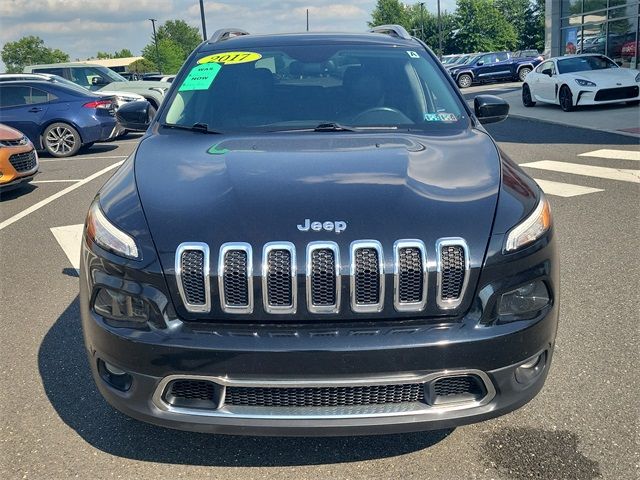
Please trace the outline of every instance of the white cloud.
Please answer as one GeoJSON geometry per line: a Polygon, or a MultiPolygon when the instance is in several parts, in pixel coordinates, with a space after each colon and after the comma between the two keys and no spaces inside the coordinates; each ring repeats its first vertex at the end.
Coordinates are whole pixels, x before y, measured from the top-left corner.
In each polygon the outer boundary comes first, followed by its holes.
{"type": "MultiPolygon", "coordinates": [[[[199,0],[0,0],[0,45],[27,35],[36,35],[42,37],[48,47],[59,48],[68,53],[72,59],[82,59],[94,56],[97,51],[113,51],[127,48],[138,54],[149,41],[152,33],[149,18],[156,18],[160,23],[172,19],[183,19],[191,25],[200,28],[199,0]]],[[[275,33],[304,31],[306,25],[306,8],[310,14],[310,30],[315,31],[364,31],[377,0],[249,0],[207,0],[205,6],[208,35],[220,27],[231,26],[243,28],[256,33],[275,33]]],[[[442,10],[455,10],[455,0],[442,0],[442,10]]],[[[428,10],[435,11],[437,1],[431,0],[425,5],[428,10]]],[[[0,61],[0,71],[4,70],[4,66],[0,61]]]]}

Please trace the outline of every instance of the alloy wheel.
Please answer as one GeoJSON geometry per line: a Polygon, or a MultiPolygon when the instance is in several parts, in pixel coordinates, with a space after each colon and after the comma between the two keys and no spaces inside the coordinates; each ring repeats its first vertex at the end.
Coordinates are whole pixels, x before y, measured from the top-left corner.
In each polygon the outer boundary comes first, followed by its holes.
{"type": "Polygon", "coordinates": [[[53,128],[47,133],[46,140],[48,146],[52,153],[60,155],[64,155],[70,153],[75,148],[76,140],[74,135],[69,128],[62,126],[58,126],[53,128]]]}

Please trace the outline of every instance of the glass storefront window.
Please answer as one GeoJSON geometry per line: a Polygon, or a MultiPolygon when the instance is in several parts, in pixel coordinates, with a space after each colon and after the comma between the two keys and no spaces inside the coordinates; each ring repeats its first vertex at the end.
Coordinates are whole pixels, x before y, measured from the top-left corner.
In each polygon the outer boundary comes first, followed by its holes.
{"type": "Polygon", "coordinates": [[[562,28],[572,26],[581,26],[583,22],[582,20],[582,16],[575,16],[573,17],[565,18],[561,20],[561,26],[562,28]]]}
{"type": "Polygon", "coordinates": [[[636,68],[638,64],[637,51],[638,53],[638,40],[637,36],[638,24],[638,17],[613,21],[609,22],[608,27],[607,50],[607,56],[623,67],[632,68],[636,68]]]}
{"type": "Polygon", "coordinates": [[[569,54],[574,54],[579,53],[578,50],[581,41],[581,37],[580,28],[575,27],[573,28],[562,29],[562,41],[563,49],[560,55],[569,54]]]}
{"type": "Polygon", "coordinates": [[[583,11],[584,12],[588,12],[605,9],[607,8],[607,0],[584,0],[583,11]]]}
{"type": "Polygon", "coordinates": [[[606,36],[606,23],[601,23],[599,24],[592,24],[584,25],[582,35],[581,41],[578,46],[577,53],[596,53],[605,54],[606,36]]]}
{"type": "Polygon", "coordinates": [[[564,17],[568,16],[582,13],[582,0],[562,0],[562,5],[561,16],[564,17]]]}

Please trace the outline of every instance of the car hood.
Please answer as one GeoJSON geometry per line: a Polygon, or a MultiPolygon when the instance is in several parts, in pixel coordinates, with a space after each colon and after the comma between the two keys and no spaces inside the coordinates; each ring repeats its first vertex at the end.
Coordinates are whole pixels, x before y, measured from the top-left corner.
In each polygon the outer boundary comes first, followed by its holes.
{"type": "Polygon", "coordinates": [[[635,77],[638,73],[638,71],[624,68],[614,68],[608,69],[576,72],[569,74],[574,78],[582,78],[593,82],[600,86],[616,86],[616,83],[622,83],[627,86],[630,82],[635,84],[635,77]]]}
{"type": "Polygon", "coordinates": [[[124,97],[128,99],[137,100],[144,100],[144,97],[138,94],[131,92],[126,91],[108,90],[101,90],[93,92],[102,96],[115,96],[124,97]]]}
{"type": "Polygon", "coordinates": [[[171,84],[167,82],[155,81],[126,81],[122,82],[112,82],[99,90],[106,90],[110,91],[117,90],[128,92],[135,92],[145,90],[152,88],[160,89],[165,91],[170,88],[171,84]]]}
{"type": "MultiPolygon", "coordinates": [[[[211,135],[193,132],[162,129],[140,143],[135,158],[135,175],[142,206],[178,312],[187,317],[192,315],[182,309],[174,275],[175,251],[181,242],[206,242],[211,250],[211,271],[215,276],[219,247],[226,242],[245,242],[252,245],[255,265],[260,265],[262,247],[266,242],[281,241],[293,242],[298,252],[299,285],[304,286],[304,252],[309,241],[336,241],[343,255],[342,264],[348,266],[349,243],[355,240],[376,239],[383,245],[387,272],[393,272],[392,247],[397,239],[422,239],[426,245],[428,256],[433,263],[437,238],[462,236],[468,244],[472,270],[468,291],[473,292],[479,269],[483,261],[492,226],[500,183],[500,160],[495,144],[485,132],[472,130],[441,136],[385,135],[338,133],[283,133],[248,137],[211,135]],[[338,234],[332,231],[300,231],[298,227],[307,221],[345,221],[346,229],[338,234]]],[[[389,304],[382,313],[394,315],[393,306],[389,304]]],[[[470,294],[460,309],[469,308],[470,294]]],[[[444,314],[430,306],[427,313],[444,314]]],[[[342,311],[340,319],[351,313],[342,311]]],[[[257,266],[253,275],[260,274],[257,266]]]]}

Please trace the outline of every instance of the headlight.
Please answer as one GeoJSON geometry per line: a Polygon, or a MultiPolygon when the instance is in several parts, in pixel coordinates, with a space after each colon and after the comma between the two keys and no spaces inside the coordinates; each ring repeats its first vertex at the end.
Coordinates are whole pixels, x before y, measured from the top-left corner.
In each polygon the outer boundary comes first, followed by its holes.
{"type": "Polygon", "coordinates": [[[635,78],[636,83],[637,82],[640,82],[640,73],[638,73],[635,78]]]}
{"type": "Polygon", "coordinates": [[[587,80],[581,79],[575,79],[576,83],[581,86],[588,87],[596,87],[596,84],[593,82],[587,80]]]}
{"type": "Polygon", "coordinates": [[[88,239],[94,242],[102,248],[122,257],[133,259],[139,259],[139,251],[133,238],[110,223],[102,212],[96,199],[90,207],[86,222],[86,234],[88,239]]]}
{"type": "Polygon", "coordinates": [[[542,281],[538,280],[526,284],[514,290],[505,293],[501,296],[498,308],[498,314],[503,315],[516,316],[536,312],[548,305],[550,301],[548,289],[542,281]]]}
{"type": "Polygon", "coordinates": [[[540,201],[531,215],[514,228],[508,233],[504,248],[504,252],[512,252],[533,242],[540,238],[551,227],[551,214],[549,205],[544,195],[541,195],[540,201]]]}

